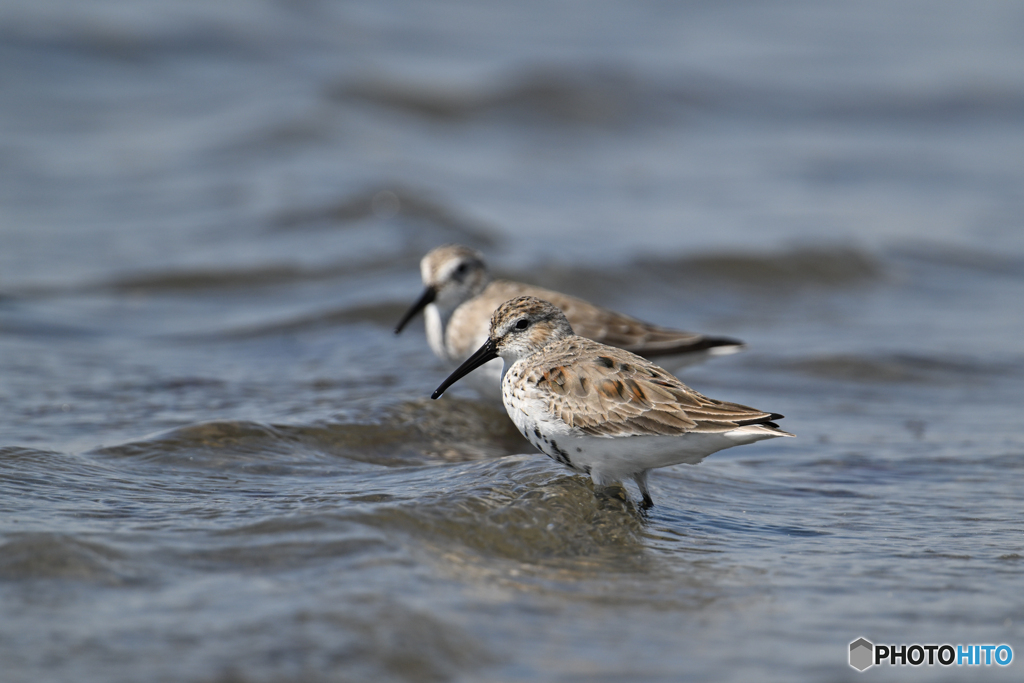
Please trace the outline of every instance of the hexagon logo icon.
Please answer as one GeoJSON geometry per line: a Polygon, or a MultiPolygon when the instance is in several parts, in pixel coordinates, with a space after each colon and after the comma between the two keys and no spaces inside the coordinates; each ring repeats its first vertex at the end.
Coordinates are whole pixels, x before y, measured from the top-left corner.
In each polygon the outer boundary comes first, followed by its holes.
{"type": "Polygon", "coordinates": [[[862,672],[873,665],[873,644],[862,637],[850,643],[849,648],[849,662],[850,666],[862,672]]]}

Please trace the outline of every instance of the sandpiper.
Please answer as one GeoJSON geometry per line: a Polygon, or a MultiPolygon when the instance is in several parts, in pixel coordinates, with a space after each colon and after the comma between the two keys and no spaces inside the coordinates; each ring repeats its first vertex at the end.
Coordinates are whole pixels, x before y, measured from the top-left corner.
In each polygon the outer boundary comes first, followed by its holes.
{"type": "Polygon", "coordinates": [[[613,485],[631,477],[639,487],[645,509],[654,505],[647,484],[648,470],[681,463],[696,464],[715,451],[774,437],[792,436],[773,422],[783,416],[709,398],[686,386],[666,370],[626,350],[608,346],[575,334],[565,315],[551,303],[529,296],[522,296],[503,303],[491,316],[488,339],[436,389],[431,398],[438,399],[449,386],[476,368],[498,357],[503,361],[502,398],[507,412],[521,433],[540,451],[578,473],[589,474],[596,486],[613,485]]]}
{"type": "MultiPolygon", "coordinates": [[[[492,313],[504,302],[519,296],[529,295],[551,302],[561,309],[578,335],[650,358],[655,357],[672,371],[705,360],[710,356],[734,353],[744,348],[744,343],[731,338],[707,336],[654,325],[592,304],[584,300],[557,292],[514,281],[492,280],[482,256],[478,251],[461,245],[447,245],[431,250],[421,261],[421,274],[425,289],[395,328],[396,335],[419,312],[423,309],[428,342],[435,355],[453,366],[463,361],[487,339],[492,313]]],[[[495,361],[471,378],[476,387],[486,392],[500,388],[501,362],[495,361]]]]}

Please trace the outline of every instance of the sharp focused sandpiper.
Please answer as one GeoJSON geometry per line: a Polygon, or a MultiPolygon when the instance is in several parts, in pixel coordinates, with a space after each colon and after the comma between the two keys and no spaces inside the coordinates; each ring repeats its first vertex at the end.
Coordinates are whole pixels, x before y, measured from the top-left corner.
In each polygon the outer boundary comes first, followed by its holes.
{"type": "Polygon", "coordinates": [[[630,478],[638,485],[645,509],[654,505],[647,484],[648,470],[681,463],[695,464],[716,451],[773,437],[792,437],[774,422],[783,416],[709,398],[686,386],[668,371],[635,354],[576,335],[564,313],[551,303],[531,296],[520,296],[502,304],[491,316],[487,340],[436,389],[431,398],[437,398],[457,380],[493,359],[502,360],[502,399],[508,413],[520,432],[540,451],[578,473],[588,474],[596,486],[614,485],[630,478]]]}

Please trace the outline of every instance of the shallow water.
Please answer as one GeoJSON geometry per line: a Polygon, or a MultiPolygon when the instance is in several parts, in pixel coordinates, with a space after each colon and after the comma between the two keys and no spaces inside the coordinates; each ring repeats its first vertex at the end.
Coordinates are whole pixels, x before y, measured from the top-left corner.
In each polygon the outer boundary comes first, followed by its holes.
{"type": "MultiPolygon", "coordinates": [[[[92,2],[50,1],[0,7],[0,681],[350,681],[855,680],[847,645],[861,635],[877,643],[1009,643],[1023,657],[1024,445],[1019,429],[1024,359],[1024,98],[1022,9],[1006,3],[922,3],[673,5],[444,3],[92,2]],[[600,301],[653,322],[744,339],[750,350],[687,370],[685,381],[706,394],[786,414],[783,427],[799,436],[718,452],[699,466],[666,468],[650,476],[656,506],[647,516],[539,455],[515,432],[501,407],[458,385],[439,402],[427,398],[447,371],[429,352],[419,323],[397,338],[390,330],[419,290],[418,258],[444,241],[482,248],[498,272],[600,301]]],[[[964,680],[964,668],[873,668],[864,677],[964,680]]],[[[1016,680],[1019,663],[966,670],[971,679],[1016,680]]]]}

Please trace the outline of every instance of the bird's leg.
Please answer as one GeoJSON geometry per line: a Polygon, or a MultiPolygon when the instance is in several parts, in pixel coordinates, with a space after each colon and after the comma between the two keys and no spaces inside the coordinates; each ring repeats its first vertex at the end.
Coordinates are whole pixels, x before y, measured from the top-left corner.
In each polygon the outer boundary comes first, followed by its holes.
{"type": "Polygon", "coordinates": [[[639,489],[643,500],[641,508],[645,510],[654,506],[653,500],[649,492],[647,480],[648,470],[644,470],[634,475],[633,478],[639,489]]]}

